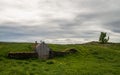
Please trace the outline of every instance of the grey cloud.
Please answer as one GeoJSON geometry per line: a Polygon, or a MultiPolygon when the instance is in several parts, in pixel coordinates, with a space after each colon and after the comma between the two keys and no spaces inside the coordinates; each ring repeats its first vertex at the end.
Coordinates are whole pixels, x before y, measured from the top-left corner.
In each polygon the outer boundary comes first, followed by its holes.
{"type": "Polygon", "coordinates": [[[107,24],[103,26],[107,29],[111,29],[110,30],[116,33],[120,33],[120,20],[116,21],[114,21],[107,23],[105,23],[107,24]]]}
{"type": "Polygon", "coordinates": [[[118,0],[107,0],[109,1],[103,0],[98,0],[100,1],[92,0],[60,0],[62,1],[53,0],[47,1],[49,0],[35,0],[37,1],[31,0],[30,2],[27,6],[27,1],[25,0],[21,1],[23,2],[18,2],[15,4],[14,5],[13,0],[10,0],[13,2],[6,5],[6,2],[3,3],[0,8],[0,13],[3,18],[0,18],[0,40],[7,39],[26,39],[24,40],[31,39],[29,40],[38,38],[43,39],[41,38],[47,39],[52,38],[56,38],[56,40],[60,38],[66,39],[71,38],[81,38],[85,40],[98,40],[99,35],[101,31],[109,31],[110,34],[111,32],[111,36],[116,38],[120,37],[120,12],[120,6],[119,8],[120,1],[118,0]],[[8,7],[12,8],[12,12],[10,11],[8,7]],[[11,14],[10,13],[14,13],[11,17],[11,14]],[[117,35],[113,35],[116,34],[117,32],[117,35]],[[9,14],[8,11],[10,12],[9,14]]]}

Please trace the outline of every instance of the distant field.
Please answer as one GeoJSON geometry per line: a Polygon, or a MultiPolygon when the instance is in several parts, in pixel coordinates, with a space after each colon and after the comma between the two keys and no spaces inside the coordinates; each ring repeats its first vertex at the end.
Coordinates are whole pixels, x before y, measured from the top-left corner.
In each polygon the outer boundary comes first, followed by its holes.
{"type": "Polygon", "coordinates": [[[120,75],[120,46],[119,42],[118,44],[113,43],[109,44],[105,44],[91,43],[84,44],[68,45],[63,45],[49,44],[49,47],[53,49],[54,50],[58,51],[62,51],[68,48],[74,48],[78,50],[78,53],[74,54],[70,54],[63,57],[58,57],[51,59],[47,60],[31,59],[21,60],[15,59],[11,59],[7,58],[7,53],[12,51],[13,52],[24,52],[28,51],[28,52],[32,50],[32,43],[2,43],[1,41],[0,46],[0,75],[120,75]]]}

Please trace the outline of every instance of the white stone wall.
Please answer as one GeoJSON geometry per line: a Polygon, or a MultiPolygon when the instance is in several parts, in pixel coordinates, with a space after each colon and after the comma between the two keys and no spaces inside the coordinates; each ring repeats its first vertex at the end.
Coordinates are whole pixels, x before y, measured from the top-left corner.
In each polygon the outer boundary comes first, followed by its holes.
{"type": "Polygon", "coordinates": [[[48,46],[47,47],[47,43],[46,45],[43,41],[42,43],[37,45],[36,48],[36,52],[38,53],[38,57],[42,59],[46,59],[49,58],[49,52],[50,50],[48,46]]]}

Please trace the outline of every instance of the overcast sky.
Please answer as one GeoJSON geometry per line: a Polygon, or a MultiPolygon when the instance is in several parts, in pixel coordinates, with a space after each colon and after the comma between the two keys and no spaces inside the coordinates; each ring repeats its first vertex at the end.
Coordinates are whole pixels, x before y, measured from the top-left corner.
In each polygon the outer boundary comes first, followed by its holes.
{"type": "Polygon", "coordinates": [[[99,36],[101,31],[107,32],[110,37],[110,41],[115,42],[120,42],[120,0],[0,0],[0,41],[7,41],[26,42],[32,42],[36,40],[39,41],[39,40],[43,40],[49,43],[81,43],[89,41],[94,41],[98,40],[99,36]]]}

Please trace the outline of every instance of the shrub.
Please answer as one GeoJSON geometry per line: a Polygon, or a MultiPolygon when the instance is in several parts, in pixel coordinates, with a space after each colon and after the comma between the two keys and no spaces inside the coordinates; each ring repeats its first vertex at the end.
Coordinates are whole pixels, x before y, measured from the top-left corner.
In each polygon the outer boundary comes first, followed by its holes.
{"type": "Polygon", "coordinates": [[[106,36],[107,33],[105,32],[101,32],[99,39],[99,42],[103,44],[104,44],[108,43],[109,39],[109,35],[106,39],[107,34],[106,36]]]}

